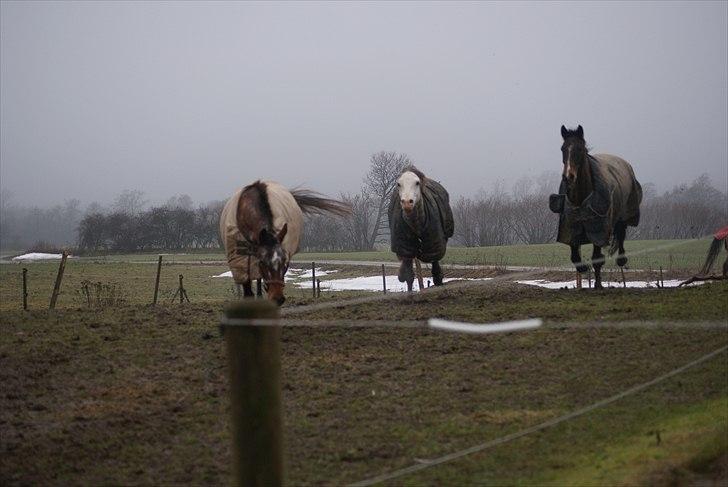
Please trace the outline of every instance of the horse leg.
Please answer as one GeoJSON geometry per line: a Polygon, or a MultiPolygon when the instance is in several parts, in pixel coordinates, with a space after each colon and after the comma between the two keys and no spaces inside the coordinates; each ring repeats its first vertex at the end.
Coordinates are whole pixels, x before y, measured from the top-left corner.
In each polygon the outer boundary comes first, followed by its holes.
{"type": "Polygon", "coordinates": [[[244,296],[245,298],[254,297],[254,294],[252,288],[252,282],[249,280],[243,283],[244,296]]]}
{"type": "Polygon", "coordinates": [[[626,265],[628,260],[625,254],[624,243],[626,236],[627,225],[623,222],[618,222],[615,226],[615,237],[613,237],[617,240],[618,250],[618,256],[616,262],[618,266],[622,267],[626,265]]]}
{"type": "Polygon", "coordinates": [[[571,262],[575,264],[576,270],[580,273],[584,273],[588,271],[589,267],[588,265],[582,262],[580,250],[580,245],[571,245],[571,262]]]}
{"type": "Polygon", "coordinates": [[[439,261],[432,261],[432,275],[433,281],[435,286],[439,286],[443,284],[443,272],[439,263],[439,261]]]}
{"type": "Polygon", "coordinates": [[[256,284],[257,290],[256,288],[256,293],[257,297],[262,297],[262,281],[261,279],[257,279],[256,284]]]}
{"type": "Polygon", "coordinates": [[[594,288],[599,289],[603,288],[601,280],[601,269],[604,263],[604,256],[601,252],[601,247],[594,245],[593,247],[592,260],[592,264],[594,269],[595,279],[595,283],[594,288]]]}
{"type": "Polygon", "coordinates": [[[414,278],[413,263],[412,258],[402,258],[400,268],[398,274],[398,278],[399,282],[406,282],[408,287],[408,291],[411,292],[413,287],[414,278]]]}

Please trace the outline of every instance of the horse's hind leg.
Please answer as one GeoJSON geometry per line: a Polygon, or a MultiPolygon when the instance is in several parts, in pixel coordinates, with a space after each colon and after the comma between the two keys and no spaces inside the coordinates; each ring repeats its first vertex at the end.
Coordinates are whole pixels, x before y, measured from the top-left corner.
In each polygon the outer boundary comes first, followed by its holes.
{"type": "Polygon", "coordinates": [[[398,278],[399,282],[407,282],[408,291],[411,292],[413,287],[414,278],[413,263],[411,258],[402,258],[400,268],[398,274],[398,278]]]}
{"type": "Polygon", "coordinates": [[[432,275],[433,281],[435,286],[439,286],[443,284],[443,272],[439,263],[439,261],[432,261],[432,275]]]}
{"type": "Polygon", "coordinates": [[[582,273],[587,272],[589,268],[588,264],[583,263],[581,258],[580,247],[579,245],[571,245],[571,262],[575,264],[577,272],[582,273]]]}
{"type": "Polygon", "coordinates": [[[595,245],[593,246],[592,261],[592,265],[594,269],[595,278],[595,282],[594,289],[602,289],[601,274],[601,269],[604,263],[604,256],[601,252],[601,247],[595,245]]]}
{"type": "Polygon", "coordinates": [[[262,297],[262,281],[261,279],[257,279],[256,282],[256,293],[257,297],[262,297]]]}
{"type": "Polygon", "coordinates": [[[618,249],[618,256],[616,260],[617,265],[621,267],[625,266],[628,260],[625,254],[624,243],[626,236],[627,225],[623,222],[618,222],[615,226],[615,233],[614,237],[617,241],[618,249]]]}

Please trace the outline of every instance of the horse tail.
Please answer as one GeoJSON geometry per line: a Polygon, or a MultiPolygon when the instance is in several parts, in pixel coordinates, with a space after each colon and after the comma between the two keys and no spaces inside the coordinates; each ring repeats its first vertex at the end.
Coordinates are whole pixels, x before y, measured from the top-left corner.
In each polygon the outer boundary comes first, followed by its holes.
{"type": "Polygon", "coordinates": [[[712,242],[707,255],[706,260],[700,272],[701,275],[707,275],[714,263],[717,257],[720,252],[721,246],[721,240],[715,237],[712,242]]]}
{"type": "Polygon", "coordinates": [[[305,189],[294,189],[291,193],[296,202],[304,213],[309,214],[317,214],[330,213],[339,216],[348,216],[352,214],[352,209],[350,205],[342,201],[326,198],[318,193],[305,189]]]}
{"type": "Polygon", "coordinates": [[[614,230],[614,235],[613,235],[609,250],[609,255],[611,256],[619,250],[620,243],[624,244],[623,243],[626,237],[627,226],[626,223],[620,221],[616,223],[614,230]]]}

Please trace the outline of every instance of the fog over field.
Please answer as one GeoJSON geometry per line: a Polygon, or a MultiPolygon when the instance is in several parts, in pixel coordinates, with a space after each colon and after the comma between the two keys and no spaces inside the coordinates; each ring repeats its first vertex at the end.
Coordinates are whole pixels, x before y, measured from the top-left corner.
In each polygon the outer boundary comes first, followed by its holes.
{"type": "Polygon", "coordinates": [[[720,190],[727,188],[728,3],[618,3],[317,3],[5,2],[1,4],[0,96],[1,185],[5,204],[50,206],[72,198],[106,205],[125,189],[142,190],[152,205],[177,194],[188,194],[197,202],[223,199],[237,187],[257,178],[272,178],[290,186],[302,184],[328,194],[358,190],[371,154],[383,149],[406,153],[427,173],[442,181],[453,195],[471,195],[501,179],[510,185],[521,176],[561,170],[559,126],[582,124],[593,150],[617,153],[633,163],[640,179],[664,190],[707,173],[720,190]]]}

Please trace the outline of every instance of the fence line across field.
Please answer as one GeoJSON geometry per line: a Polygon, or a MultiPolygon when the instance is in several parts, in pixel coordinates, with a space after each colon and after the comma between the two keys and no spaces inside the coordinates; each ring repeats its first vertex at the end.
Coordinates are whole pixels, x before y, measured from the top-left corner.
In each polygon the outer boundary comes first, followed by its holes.
{"type": "MultiPolygon", "coordinates": [[[[374,328],[397,329],[438,329],[429,325],[427,320],[382,320],[360,319],[293,319],[289,318],[267,319],[231,319],[223,315],[219,323],[223,325],[258,326],[263,327],[272,326],[288,328],[306,327],[315,328],[374,328]]],[[[536,328],[543,330],[577,329],[586,329],[590,328],[603,329],[680,329],[685,328],[699,330],[728,329],[728,322],[722,321],[703,321],[699,322],[677,321],[603,321],[578,322],[572,322],[546,323],[536,328]]],[[[498,326],[508,324],[504,323],[467,323],[476,326],[494,325],[498,326]]]]}
{"type": "Polygon", "coordinates": [[[628,396],[633,395],[707,361],[728,350],[728,344],[701,357],[658,377],[582,408],[522,430],[517,432],[433,459],[423,461],[402,469],[372,477],[350,484],[349,487],[364,487],[399,478],[434,466],[443,464],[514,440],[576,418],[594,410],[608,405],[628,396]]]}

